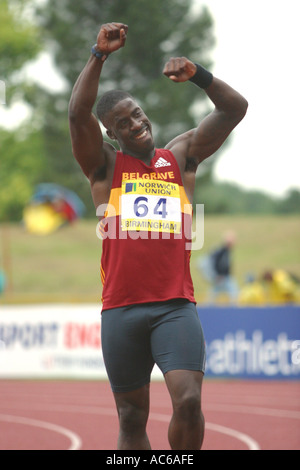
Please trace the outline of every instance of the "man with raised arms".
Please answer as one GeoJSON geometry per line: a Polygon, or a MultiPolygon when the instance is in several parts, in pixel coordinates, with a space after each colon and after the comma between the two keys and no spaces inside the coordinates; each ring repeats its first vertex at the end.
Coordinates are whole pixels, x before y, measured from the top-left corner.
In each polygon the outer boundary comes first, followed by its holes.
{"type": "Polygon", "coordinates": [[[150,376],[155,363],[161,369],[172,401],[173,413],[169,426],[168,437],[171,449],[182,450],[201,449],[205,428],[201,405],[201,392],[205,361],[205,349],[203,332],[197,311],[190,271],[190,252],[187,248],[186,239],[192,219],[191,208],[197,167],[205,159],[217,151],[231,132],[244,116],[247,109],[247,101],[236,91],[201,66],[184,57],[171,58],[164,66],[163,74],[178,85],[178,93],[181,86],[194,86],[187,82],[192,82],[205,92],[214,105],[213,111],[196,127],[176,137],[162,149],[156,148],[150,121],[134,98],[124,91],[113,90],[103,94],[97,105],[97,114],[110,138],[118,142],[120,150],[104,141],[98,120],[91,110],[96,102],[101,72],[109,55],[125,46],[128,30],[128,25],[114,22],[102,25],[91,54],[73,89],[69,107],[69,121],[73,153],[90,183],[95,208],[108,204],[103,221],[103,240],[100,272],[103,284],[102,305],[102,345],[105,364],[117,407],[119,422],[118,449],[151,449],[146,430],[149,411],[150,376]],[[162,182],[172,188],[167,195],[159,194],[162,182]],[[112,220],[117,228],[112,237],[107,229],[112,220]],[[144,183],[151,179],[151,190],[146,193],[144,183]]]}

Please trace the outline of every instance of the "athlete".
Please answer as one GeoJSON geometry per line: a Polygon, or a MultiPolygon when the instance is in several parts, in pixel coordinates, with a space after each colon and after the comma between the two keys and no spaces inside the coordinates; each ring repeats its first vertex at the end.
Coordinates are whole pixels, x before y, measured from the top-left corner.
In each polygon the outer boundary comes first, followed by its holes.
{"type": "Polygon", "coordinates": [[[197,127],[178,136],[162,149],[155,148],[151,123],[135,99],[126,92],[114,91],[104,93],[97,104],[97,114],[111,140],[118,141],[120,152],[111,144],[104,141],[97,117],[91,112],[97,98],[100,75],[107,57],[125,45],[128,32],[128,25],[114,22],[102,25],[88,61],[74,86],[69,106],[69,122],[73,153],[90,183],[92,196],[100,218],[103,238],[101,264],[101,276],[103,284],[102,313],[102,345],[105,364],[117,407],[119,422],[118,449],[128,450],[151,449],[146,430],[149,410],[150,374],[155,363],[161,369],[172,401],[173,413],[169,426],[168,437],[171,450],[199,450],[202,445],[205,425],[201,407],[201,393],[205,359],[205,352],[203,332],[196,309],[189,264],[191,255],[187,244],[192,218],[191,211],[196,171],[199,164],[217,150],[246,113],[247,101],[236,91],[201,66],[184,57],[171,58],[164,66],[163,74],[174,82],[192,82],[205,92],[214,105],[214,109],[197,127]]]}

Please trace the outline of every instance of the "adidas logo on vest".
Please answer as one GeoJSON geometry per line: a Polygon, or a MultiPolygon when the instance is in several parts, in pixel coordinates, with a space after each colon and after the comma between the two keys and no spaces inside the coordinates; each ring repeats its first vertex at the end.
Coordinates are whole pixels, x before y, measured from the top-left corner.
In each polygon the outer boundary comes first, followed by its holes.
{"type": "Polygon", "coordinates": [[[171,163],[165,160],[164,158],[160,157],[155,164],[154,167],[157,168],[169,166],[171,166],[171,163]]]}

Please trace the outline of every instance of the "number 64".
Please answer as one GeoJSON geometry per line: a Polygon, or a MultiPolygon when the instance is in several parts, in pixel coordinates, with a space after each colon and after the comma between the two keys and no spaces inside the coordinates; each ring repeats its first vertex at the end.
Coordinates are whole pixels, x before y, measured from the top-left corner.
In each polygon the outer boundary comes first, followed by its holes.
{"type": "MultiPolygon", "coordinates": [[[[148,204],[147,206],[148,200],[148,198],[144,196],[140,196],[135,199],[134,204],[134,212],[137,217],[146,217],[149,211],[148,204]]],[[[167,199],[165,198],[160,198],[154,208],[154,214],[159,215],[163,218],[166,218],[167,214],[167,207],[166,209],[167,199]]]]}

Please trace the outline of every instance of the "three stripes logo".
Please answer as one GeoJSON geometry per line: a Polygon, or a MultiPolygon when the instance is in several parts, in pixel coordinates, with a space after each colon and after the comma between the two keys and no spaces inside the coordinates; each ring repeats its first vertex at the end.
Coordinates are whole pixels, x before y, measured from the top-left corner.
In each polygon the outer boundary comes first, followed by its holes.
{"type": "Polygon", "coordinates": [[[157,168],[169,166],[171,166],[171,163],[167,161],[162,157],[160,157],[155,164],[154,167],[157,168]]]}

